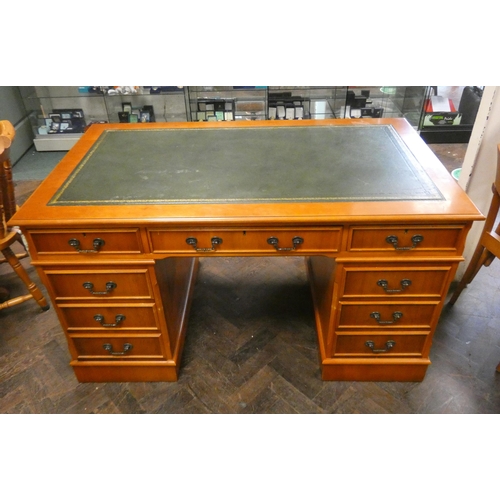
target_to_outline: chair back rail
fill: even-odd
[[[5,219],[5,223],[13,216],[16,211],[16,206],[14,186],[12,175],[12,165],[10,159],[10,148],[15,136],[15,130],[11,123],[5,119],[0,122],[0,203],[3,207],[2,220]]]

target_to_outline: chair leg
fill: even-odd
[[[20,301],[15,298],[3,303],[0,307],[2,309],[16,304],[32,298],[36,301],[43,311],[47,311],[50,307],[38,287],[30,279],[27,273],[12,250],[8,247],[1,250],[7,261],[25,284],[28,289],[30,295]]]
[[[491,253],[483,247],[479,246],[476,250],[462,278],[454,292],[449,302],[449,305],[453,305],[456,301],[465,287],[470,284],[488,258]]]

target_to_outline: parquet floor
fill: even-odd
[[[188,328],[180,379],[178,383],[123,383],[79,384],[73,374],[65,338],[53,308],[42,314],[33,300],[0,312],[0,413],[74,414],[89,413],[267,413],[308,414],[331,413],[397,414],[500,413],[500,375],[494,370],[500,359],[500,264],[496,262],[484,269],[463,294],[453,308],[445,307],[437,329],[431,355],[432,364],[423,383],[405,383],[322,382],[320,378],[312,303],[303,259],[295,257],[281,258],[205,258],[201,262]],[[15,293],[22,286],[5,265],[0,267],[0,284]],[[37,183],[18,182],[18,200],[22,200]],[[22,263],[43,290],[34,268],[26,260]],[[444,153],[454,159],[450,146],[446,144]]]
[[[318,364],[316,338],[309,287],[302,258],[205,258],[201,263],[188,329],[180,380],[176,383],[79,384],[73,374],[64,336],[53,309],[42,314],[33,301],[0,312],[0,412],[5,413],[383,413],[496,413],[500,411],[500,377],[495,371],[500,355],[500,266],[496,265],[484,270],[480,279],[471,285],[453,308],[445,308],[436,334],[431,356],[432,364],[423,383],[377,383],[321,382]],[[18,286],[14,276],[8,274],[1,277],[2,284],[14,291]],[[36,272],[28,266],[30,274],[39,283]]]

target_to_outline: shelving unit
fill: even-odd
[[[169,121],[186,121],[186,112],[183,88],[169,87],[167,91],[165,87],[140,87],[133,93],[109,93],[101,87],[36,86],[31,94],[25,96],[24,100],[29,116],[34,135],[34,143],[37,150],[44,151],[69,150],[80,138],[85,128],[92,123],[101,122],[118,123],[124,110],[130,108],[130,115],[137,116],[137,121],[141,121],[141,116],[146,118],[146,113],[141,114],[141,110],[148,110],[150,118],[154,116],[154,121],[164,122]]]
[[[421,137],[428,143],[465,143],[469,142],[473,127],[483,94],[483,87],[473,86],[463,86],[461,87],[427,87],[423,112],[421,113],[419,127]]]
[[[416,130],[420,125],[428,87],[417,87],[275,86],[189,86],[185,87],[125,87],[117,89],[113,87],[32,87],[33,92],[24,98],[34,135],[35,146],[38,151],[69,150],[78,140],[86,127],[95,122],[106,123],[153,121],[159,122],[273,120],[284,120],[382,117],[386,118],[405,117]]]
[[[192,86],[186,88],[186,105],[190,121],[227,121],[250,120],[259,120],[266,119],[267,87],[223,86]]]
[[[314,87],[292,86],[270,86],[268,89],[268,99],[269,103],[268,112],[268,119],[323,119],[340,118],[342,107],[345,103],[348,87]]]
[[[381,117],[386,118],[397,118],[404,117],[416,129],[419,124],[425,100],[426,91],[427,87],[421,86],[359,86],[357,87],[348,87],[346,98],[345,105],[340,113],[340,118],[359,118],[370,117],[377,118]]]

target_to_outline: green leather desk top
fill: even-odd
[[[409,200],[443,200],[442,195],[393,128],[388,125],[369,126],[281,127],[250,128],[106,130],[51,200],[49,205],[193,204],[202,203],[262,203]]]

